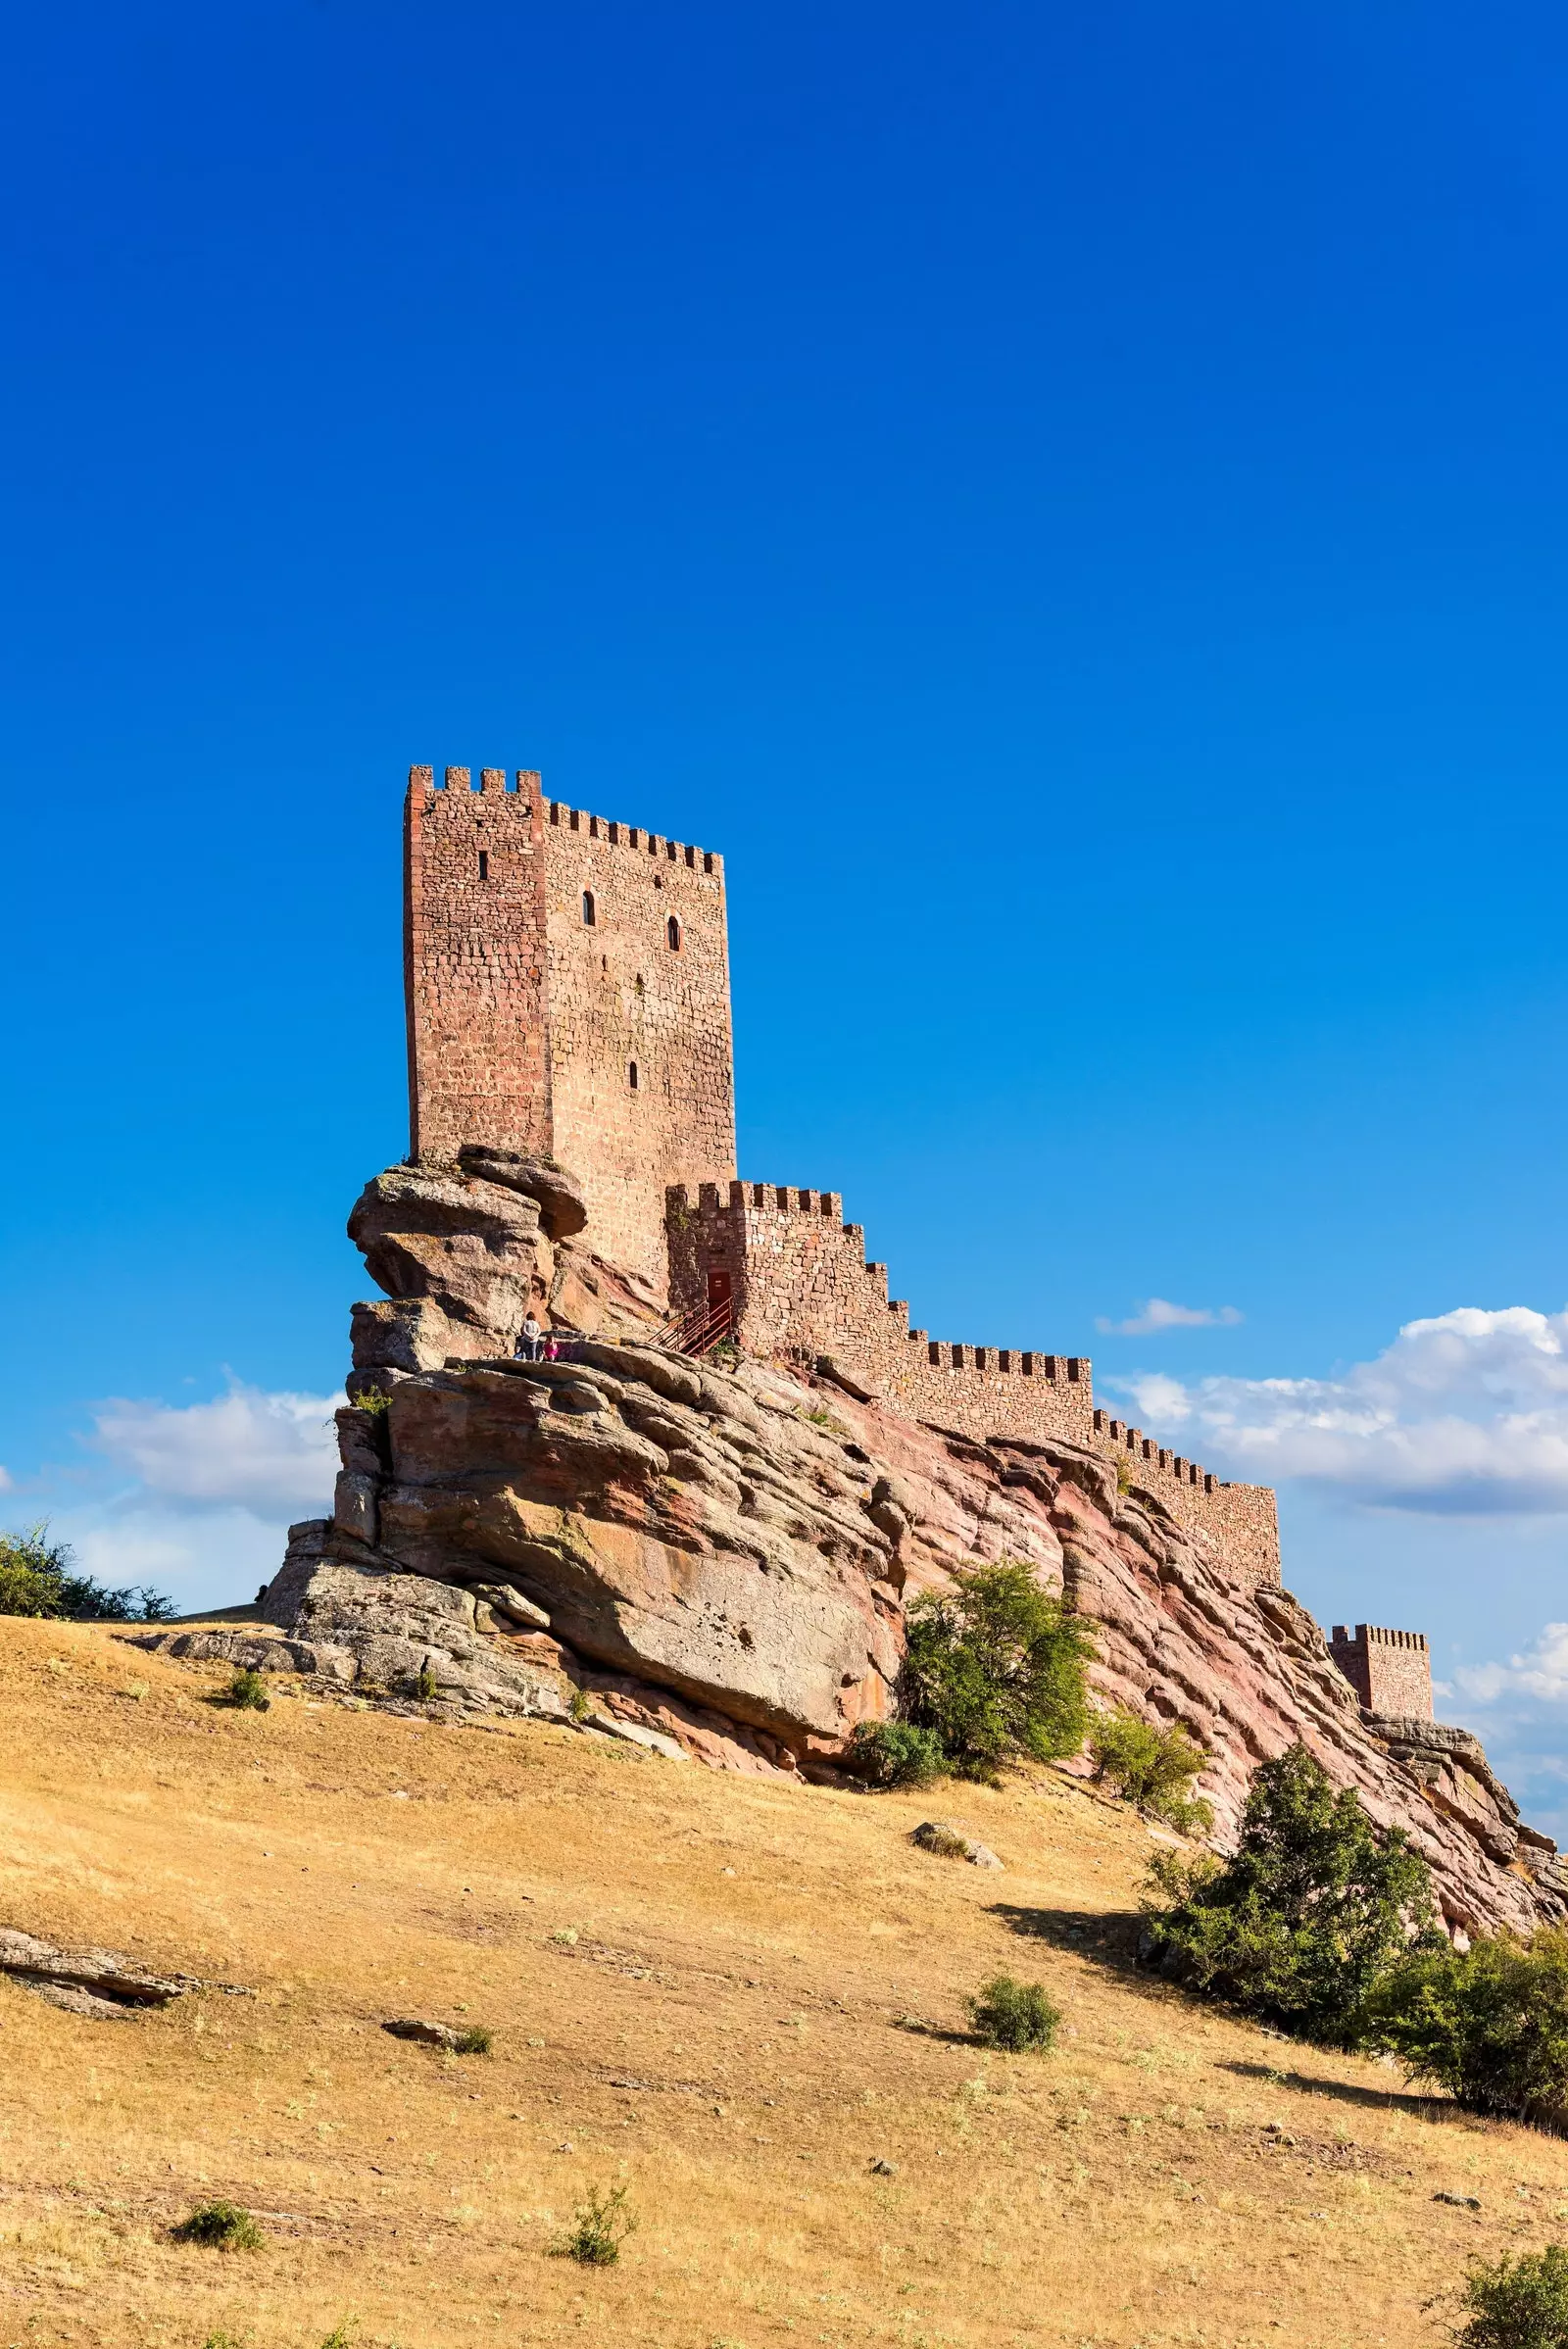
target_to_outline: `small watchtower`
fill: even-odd
[[[1358,1624],[1352,1638],[1344,1626],[1333,1626],[1328,1645],[1332,1660],[1356,1691],[1363,1708],[1379,1715],[1427,1720],[1434,1718],[1429,1641],[1423,1634]]]

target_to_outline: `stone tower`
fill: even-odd
[[[665,1189],[675,1183],[728,1182],[736,1176],[732,1047],[723,869],[718,856],[544,800],[537,772],[483,769],[475,791],[469,768],[411,768],[405,827],[405,962],[413,1159],[449,1163],[466,1142],[552,1156],[581,1180],[589,1207],[588,1241],[600,1251],[665,1289]]]

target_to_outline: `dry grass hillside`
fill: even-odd
[[[6,1925],[254,1987],[254,2000],[208,1991],[128,2021],[88,2021],[0,1981],[6,2097],[0,2164],[0,2344],[201,2345],[217,2332],[263,2349],[314,2349],[347,2317],[360,2344],[582,2343],[616,2349],[763,2349],[763,2344],[1101,2345],[1437,2343],[1442,2311],[1428,2306],[1474,2257],[1568,2235],[1568,2146],[1403,2096],[1388,2069],[1297,2047],[1206,2013],[1127,1969],[1127,1922],[1151,1844],[1142,1822],[1047,1773],[1038,1786],[868,1798],[712,1774],[551,1727],[446,1728],[278,1696],[266,1715],[215,1707],[217,1677],[145,1657],[100,1630],[8,1622],[0,1657]],[[963,2037],[965,1993],[998,1969],[1043,1980],[1065,2009],[1071,2035],[1049,2057],[989,2056]],[[585,2189],[626,2179],[642,2223],[616,2269],[585,2270],[551,2249]],[[181,2247],[169,2232],[194,2202],[222,2194],[258,2212],[269,2240],[253,2254]],[[492,2028],[494,2054],[461,2059],[388,2038],[379,2022],[401,2012]],[[930,1814],[966,1819],[1006,1862],[1001,1876],[922,1853],[906,1837]],[[1480,2196],[1479,2214],[1433,2201],[1436,2191]]]

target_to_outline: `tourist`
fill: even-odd
[[[518,1339],[516,1351],[520,1358],[531,1361],[541,1360],[543,1348],[543,1331],[531,1308],[525,1319]]]

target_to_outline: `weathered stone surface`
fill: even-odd
[[[395,2018],[384,2021],[381,2027],[385,2032],[398,2038],[422,2044],[436,2046],[448,2051],[456,2051],[460,2046],[462,2035],[454,2027],[414,2018]]]
[[[291,1530],[290,1553],[261,1604],[270,1621],[281,1617],[292,1637],[280,1638],[225,1629],[136,1635],[131,1643],[180,1659],[224,1661],[265,1671],[302,1673],[329,1686],[373,1698],[420,1699],[421,1675],[433,1688],[435,1698],[466,1710],[524,1717],[564,1718],[571,1690],[551,1658],[509,1652],[512,1643],[479,1631],[473,1595],[429,1578],[399,1573],[381,1556],[336,1535],[330,1521],[310,1521]]]
[[[911,1832],[910,1840],[918,1846],[939,1856],[959,1859],[983,1868],[1002,1869],[1003,1863],[989,1847],[972,1836],[961,1827],[950,1822],[929,1821],[922,1823]]]
[[[804,1748],[812,1737],[837,1744],[858,1720],[885,1714],[902,1656],[898,1609],[889,1585],[892,1543],[870,1517],[867,1476],[799,1415],[798,1402],[761,1406],[738,1382],[638,1346],[591,1342],[576,1364],[488,1364],[399,1383],[387,1416],[392,1471],[379,1498],[381,1551],[413,1572],[462,1576],[481,1587],[503,1578],[545,1609],[556,1637],[591,1663],[659,1685]]]
[[[545,1230],[553,1240],[564,1241],[583,1231],[589,1219],[583,1189],[574,1176],[550,1159],[481,1144],[466,1144],[458,1150],[458,1163],[464,1173],[529,1198],[537,1203]]]
[[[361,1249],[371,1276],[393,1300],[428,1300],[448,1323],[478,1331],[497,1342],[487,1350],[508,1350],[530,1308],[545,1305],[556,1266],[551,1242],[543,1230],[539,1202],[521,1191],[464,1172],[406,1166],[388,1169],[366,1186],[349,1218],[348,1235]],[[425,1349],[435,1343],[433,1326]]]
[[[131,1965],[118,1952],[92,1948],[74,1950],[60,1948],[17,1930],[0,1929],[0,1971],[75,2012],[118,2016],[135,2008],[158,2008],[203,1985],[199,1978],[183,1975],[159,1975]]]

